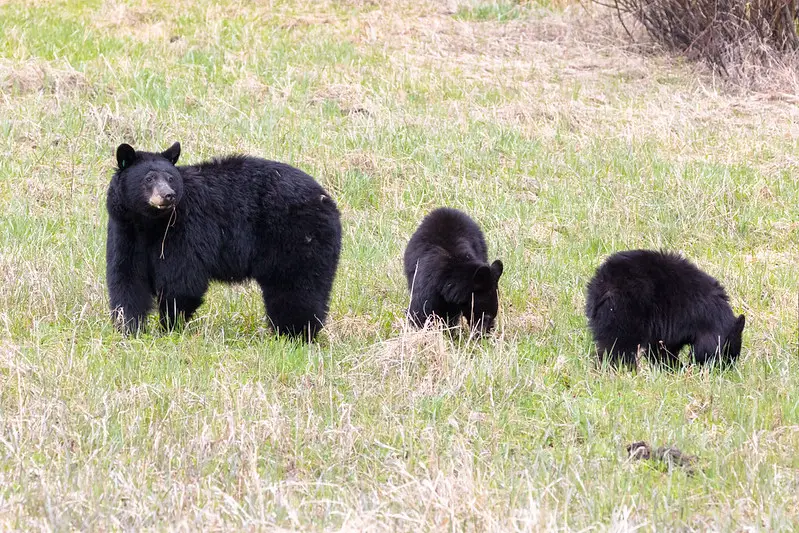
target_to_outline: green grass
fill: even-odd
[[[508,2],[475,2],[460,6],[456,12],[455,17],[462,20],[475,21],[489,21],[504,22],[519,18],[524,14],[526,7],[521,3],[517,1],[512,1]]]
[[[799,360],[796,353],[799,192],[795,111],[790,106],[712,89],[712,81],[670,60],[633,56],[617,41],[585,29],[601,22],[504,2],[467,2],[446,10],[439,3],[277,2],[262,6],[245,2],[10,2],[0,3],[0,314],[0,530],[233,529],[467,530],[618,529],[794,530],[799,519]],[[313,174],[334,195],[343,213],[344,247],[325,334],[311,347],[275,338],[266,328],[257,287],[213,285],[198,316],[184,331],[121,338],[109,322],[104,275],[105,193],[118,143],[160,150],[179,139],[186,164],[229,152],[245,152],[291,163]],[[608,253],[632,247],[663,247],[683,252],[726,285],[735,311],[748,315],[742,359],[733,370],[666,373],[644,366],[637,374],[597,370],[583,313],[585,283]],[[495,337],[476,343],[431,331],[409,332],[401,320],[408,297],[400,263],[404,246],[424,213],[441,204],[466,209],[484,228],[492,256],[504,260],[501,321]],[[701,461],[695,476],[625,459],[624,445],[638,440],[679,447]]]

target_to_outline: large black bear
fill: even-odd
[[[674,368],[679,365],[678,354],[685,345],[691,345],[693,361],[702,364],[714,361],[722,365],[728,365],[737,359],[741,351],[742,333],[745,323],[743,314],[736,318],[730,306],[727,293],[719,282],[677,254],[647,250],[633,250],[613,254],[599,267],[587,288],[586,313],[601,361],[607,358],[612,365],[635,366],[638,347],[644,348],[653,362]]]
[[[426,216],[410,240],[404,255],[404,268],[411,296],[411,302],[408,310],[409,318],[414,325],[421,327],[430,315],[435,315],[445,320],[450,327],[456,326],[463,314],[476,333],[487,333],[493,328],[498,309],[498,281],[503,271],[503,264],[499,259],[489,265],[485,239],[478,225],[463,212],[450,208],[437,208]]]
[[[126,143],[119,146],[116,153],[118,165],[108,189],[107,279],[111,306],[117,325],[124,331],[140,330],[156,298],[163,327],[171,328],[179,317],[188,320],[201,304],[210,281],[237,282],[254,278],[262,289],[268,318],[276,332],[313,340],[325,320],[341,247],[340,215],[334,200],[311,176],[286,164],[251,157],[233,156],[189,166],[175,166],[181,153],[179,142],[160,154],[135,150]]]

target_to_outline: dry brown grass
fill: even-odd
[[[38,93],[52,95],[59,97],[71,96],[77,93],[86,93],[92,90],[84,75],[70,67],[66,66],[59,67],[50,63],[33,60],[22,62],[13,62],[8,60],[0,59],[0,92],[14,92],[19,94]]]
[[[436,14],[382,25],[380,39],[403,50],[404,55],[392,55],[390,59],[413,74],[435,69],[443,79],[455,84],[468,79],[476,84],[490,80],[500,87],[513,87],[514,98],[497,107],[472,106],[451,108],[453,121],[500,120],[526,131],[531,138],[553,138],[564,124],[578,135],[601,131],[606,137],[632,140],[643,137],[654,139],[686,161],[705,159],[703,151],[693,151],[689,138],[698,130],[724,131],[733,128],[737,133],[732,152],[713,154],[716,159],[732,161],[742,152],[751,154],[752,165],[761,164],[754,154],[760,151],[763,138],[775,135],[799,136],[799,109],[794,105],[799,89],[795,84],[796,70],[788,66],[770,70],[768,76],[742,90],[716,77],[706,67],[681,64],[678,57],[654,54],[652,45],[631,46],[622,26],[604,8],[572,8],[559,17],[498,23],[482,22],[479,26]],[[620,83],[624,86],[623,95],[615,92]]]
[[[102,8],[93,22],[96,28],[114,33],[121,36],[129,36],[142,41],[162,40],[169,37],[171,25],[169,21],[162,20],[157,9],[144,3],[137,5],[113,1],[102,3]]]
[[[797,15],[797,4],[792,0],[760,0],[749,2],[731,0],[687,3],[667,0],[616,0],[608,3],[598,0],[599,4],[615,8],[620,20],[629,17],[640,23],[651,37],[668,48],[684,54],[690,59],[701,60],[718,69],[735,83],[756,83],[761,76],[775,70],[777,79],[781,77],[783,68],[787,66],[796,66],[796,56],[799,49],[799,38],[796,33]]]
[[[335,102],[344,114],[362,114],[371,115],[376,113],[376,107],[374,103],[369,100],[361,84],[353,83],[344,84],[342,83],[332,83],[325,85],[318,90],[311,101],[317,104],[325,102]]]

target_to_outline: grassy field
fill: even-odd
[[[669,57],[631,48],[609,16],[556,5],[445,1],[244,2],[40,1],[0,0],[0,421],[0,530],[234,529],[461,530],[637,529],[796,530],[799,519],[799,359],[797,355],[797,288],[799,284],[799,109],[782,95],[732,92],[707,73]],[[258,287],[213,285],[197,318],[182,332],[123,338],[111,327],[105,285],[105,192],[121,141],[145,149],[163,149],[178,139],[184,164],[231,152],[244,152],[292,163],[313,175],[333,194],[343,212],[344,248],[325,335],[312,347],[273,338],[266,327]],[[735,311],[748,316],[741,363],[728,372],[694,368],[670,374],[645,366],[636,374],[596,370],[583,311],[585,282],[608,253],[632,247],[664,247],[682,252],[726,285]],[[402,249],[424,213],[441,204],[465,209],[484,227],[492,257],[504,260],[500,322],[496,337],[473,343],[433,331],[411,332],[402,323],[408,298],[401,266]],[[624,445],[637,440],[677,447],[700,458],[695,475],[627,458]]]

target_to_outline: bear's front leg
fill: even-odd
[[[435,315],[445,320],[449,320],[446,312],[447,304],[438,293],[431,291],[414,290],[411,296],[411,300],[407,312],[408,317],[411,323],[418,328],[422,328],[430,315]],[[461,314],[458,313],[458,319]]]
[[[695,363],[703,365],[709,364],[711,365],[715,364],[721,367],[728,366],[730,362],[725,353],[725,347],[721,345],[722,339],[718,336],[709,332],[704,332],[698,335],[692,346],[691,354]]]
[[[124,333],[136,333],[144,329],[146,317],[152,305],[152,295],[147,278],[146,257],[138,251],[136,238],[124,227],[113,220],[109,220],[106,256],[107,264],[106,270],[112,319],[117,329]]]
[[[637,360],[638,344],[634,342],[618,339],[611,343],[597,342],[596,346],[600,364],[607,361],[609,365],[614,368],[624,367],[629,370],[633,370],[637,369]]]

